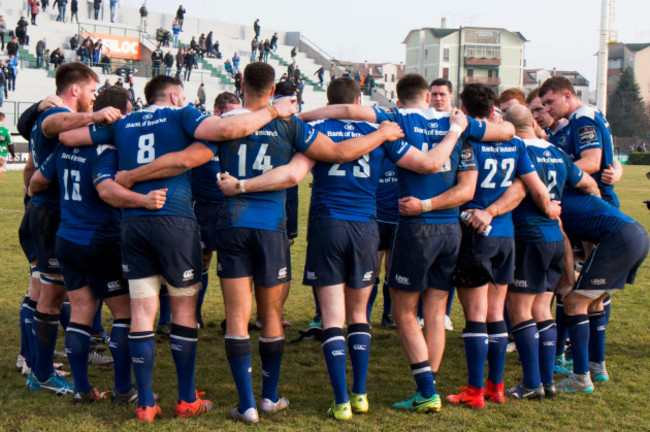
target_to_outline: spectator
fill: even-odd
[[[190,49],[195,50],[195,51],[199,49],[198,44],[196,40],[195,36],[192,36],[190,43]]]
[[[255,37],[259,39],[260,35],[261,29],[259,22],[260,21],[258,17],[255,21],[253,26],[255,34]]]
[[[330,63],[329,70],[330,84],[336,77],[336,67],[334,63]]]
[[[129,88],[128,90],[130,99],[132,103],[133,104],[134,104],[136,100],[135,96],[134,85],[135,84],[131,83],[129,84]]]
[[[304,85],[300,76],[297,76],[295,80],[296,92],[296,96],[298,107],[298,112],[301,112],[302,110]],[[300,71],[298,70],[300,69],[296,68],[296,72]]]
[[[177,20],[180,27],[180,31],[182,32],[183,30],[184,16],[186,12],[185,8],[181,5],[180,5],[176,13],[176,20]]]
[[[357,83],[361,83],[361,75],[358,69],[355,73],[354,79]]]
[[[94,19],[97,20],[99,19],[99,14],[102,2],[102,0],[94,0]]]
[[[109,51],[108,47],[104,47],[100,57],[100,61],[102,68],[102,73],[105,74],[110,74],[111,59],[109,55]]]
[[[16,37],[17,36],[19,44],[24,46],[28,45],[29,41],[29,36],[27,35],[27,31],[28,23],[25,17],[21,17],[17,24],[15,32]]]
[[[169,50],[168,50],[164,57],[163,61],[165,65],[165,75],[167,76],[171,76],[172,69],[174,62],[174,57]]]
[[[114,23],[115,13],[117,4],[119,0],[110,0],[110,17],[111,23]]]
[[[18,57],[15,55],[11,55],[7,64],[8,73],[7,76],[8,77],[7,82],[7,88],[11,91],[15,91],[16,83],[16,78],[18,71]]]
[[[205,87],[204,83],[201,83],[197,91],[197,97],[199,101],[200,105],[205,105],[206,100]]]
[[[70,47],[71,50],[76,51],[79,45],[79,41],[78,36],[76,33],[69,41]]]
[[[235,93],[239,98],[243,98],[242,85],[242,81],[243,77],[241,72],[237,72],[234,77],[235,88],[236,92]]]
[[[313,74],[318,76],[319,84],[322,88],[324,85],[324,76],[325,70],[323,66],[322,66]]]
[[[259,43],[256,36],[255,36],[251,42],[251,62],[254,62],[256,57],[259,45]]]
[[[146,3],[143,3],[139,11],[140,15],[140,25],[141,31],[145,32],[146,34],[146,27],[147,23],[148,11],[146,7]]]
[[[288,80],[292,81],[293,79],[295,67],[296,67],[295,62],[290,63],[287,68]]]
[[[8,67],[1,59],[0,62],[0,73],[2,73],[4,77],[4,92],[3,90],[4,95],[4,99],[8,99],[8,86],[9,72]]]
[[[259,51],[259,55],[257,60],[261,62],[263,61],[264,53],[265,53],[264,48],[264,44],[262,43],[261,42],[258,46]]]
[[[213,45],[213,50],[214,48],[215,55],[217,59],[221,59],[222,57],[222,55],[219,50],[219,41],[217,40]]]
[[[266,39],[263,45],[264,49],[263,61],[268,63],[268,59],[269,53],[271,49],[271,45],[268,39]]]
[[[232,65],[229,59],[228,58],[224,64],[225,71],[232,77],[230,78],[234,78],[234,73]]]
[[[44,12],[49,4],[49,1],[47,0],[42,0],[41,3],[42,9]]]
[[[88,64],[90,64],[93,50],[92,43],[89,39],[85,39],[82,45],[77,52],[80,58],[81,62]]]
[[[177,53],[176,58],[176,63],[177,67],[176,76],[177,79],[180,79],[185,60],[185,49],[182,47],[180,47]]]
[[[76,22],[79,23],[78,14],[78,0],[71,0],[71,24],[73,21],[73,19],[76,19]],[[63,18],[62,22],[66,21],[65,20],[65,4],[63,7]],[[66,0],[58,0],[61,1],[68,1]]]
[[[161,72],[161,67],[164,57],[164,56],[161,49],[160,48],[160,43],[156,48],[151,55],[152,65],[153,65],[152,72],[152,77],[154,77],[160,74]]]
[[[47,47],[46,44],[47,44],[47,40],[48,39],[44,38],[43,39],[38,41],[36,45],[37,63],[37,68],[40,69],[43,65],[45,59],[44,56],[45,51]]]
[[[36,26],[36,18],[39,13],[39,8],[40,4],[38,0],[32,0],[31,3],[31,24]]]
[[[293,62],[294,60],[297,55],[297,51],[296,47],[293,47],[290,53],[290,55],[292,59]]]
[[[207,34],[205,44],[206,44],[207,54],[210,57],[214,57],[217,55],[216,54],[213,47],[213,32],[211,31]]]
[[[60,64],[61,65],[65,60],[63,53],[61,49],[62,48],[56,48],[51,54],[50,58],[50,62],[53,66],[56,70]]]
[[[193,69],[196,63],[195,51],[191,49],[185,54],[185,61],[184,59],[185,67],[185,72],[184,77],[185,81],[189,81],[191,76],[192,69]]]
[[[123,88],[124,86],[123,81],[121,77],[119,77],[115,83],[114,85],[119,86]]]
[[[298,66],[297,65],[294,71],[294,75],[293,79],[297,84],[298,79],[301,78],[301,72]]]
[[[101,56],[104,50],[103,43],[102,39],[98,39],[93,48],[93,63],[95,64],[99,64],[100,62]]]
[[[46,49],[44,53],[44,62],[45,68],[46,70],[50,70],[49,66],[50,62],[51,53],[50,49]]]
[[[288,80],[288,75],[286,72],[280,77],[279,82],[283,82]]]
[[[133,105],[133,107],[134,111],[138,111],[145,107],[141,99],[141,97],[137,97],[135,102]]]
[[[2,60],[0,60],[0,107],[2,107],[5,96],[6,74],[6,69]]]
[[[235,73],[240,70],[239,69],[240,62],[240,58],[237,53],[238,52],[235,52],[232,58],[232,62],[233,70]]]
[[[19,48],[18,42],[16,36],[13,36],[10,42],[7,43],[7,53],[10,57],[12,55],[16,56]]]
[[[100,89],[97,90],[97,94],[100,94],[105,90],[111,86],[110,81],[108,78],[105,81],[104,85],[98,88]]]
[[[637,147],[637,151],[640,152],[647,152],[647,146],[645,142],[643,142]]]
[[[206,46],[205,38],[205,34],[202,33],[200,37],[199,38],[198,45],[199,49],[197,51],[200,57],[203,57],[205,52],[207,51]]]
[[[270,47],[274,52],[277,51],[278,45],[277,46],[278,41],[278,37],[277,33],[278,32],[274,33],[270,41],[271,45]]]
[[[4,41],[6,29],[6,23],[3,16],[1,14],[0,16],[0,39],[1,47],[0,51],[4,51],[5,47],[5,41]]]
[[[168,47],[169,47],[171,39],[171,34],[169,30],[163,29],[163,37],[162,42],[163,46]]]
[[[173,47],[177,47],[178,45],[178,39],[180,30],[180,26],[177,19],[175,19],[172,25],[172,43]]]

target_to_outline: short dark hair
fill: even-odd
[[[524,91],[519,88],[509,88],[500,93],[498,100],[499,105],[510,100],[515,99],[521,104],[525,104],[526,100],[525,99],[525,95]]]
[[[331,81],[327,89],[327,95],[328,103],[333,105],[336,104],[353,104],[356,102],[356,98],[359,97],[361,92],[359,84],[354,80],[348,77],[340,77]]]
[[[5,119],[5,114],[2,112],[0,112],[0,121]]]
[[[538,87],[530,91],[526,98],[526,105],[530,105],[534,99],[540,97],[540,87]]]
[[[126,115],[129,102],[130,102],[130,96],[128,91],[122,87],[113,85],[103,90],[97,97],[93,105],[93,111],[98,111],[109,106],[119,109],[123,115]]]
[[[183,82],[179,79],[171,76],[161,75],[157,75],[157,76],[148,81],[144,89],[145,98],[148,105],[152,105],[153,104],[164,95],[164,93],[168,87],[173,85],[183,87]]]
[[[277,82],[274,94],[275,97],[292,96],[296,95],[296,85],[289,81],[282,81],[278,83]]]
[[[264,92],[270,90],[274,84],[275,78],[275,71],[273,67],[266,63],[262,62],[254,62],[247,65],[244,70],[243,82],[245,86],[245,91],[252,93],[258,96],[262,95]]]
[[[221,92],[215,99],[214,104],[214,108],[218,109],[222,114],[223,114],[227,107],[227,103],[234,104],[239,104],[240,102],[239,98],[234,94],[230,92]]]
[[[460,95],[461,101],[466,110],[468,115],[477,118],[486,118],[490,116],[493,108],[496,101],[496,97],[493,91],[487,86],[483,84],[469,84],[464,86],[463,90]]]
[[[431,82],[429,87],[430,89],[434,86],[445,86],[449,89],[449,93],[453,93],[453,87],[452,83],[448,79],[442,78],[438,78],[436,79],[435,79]]]
[[[555,93],[559,93],[565,91],[569,91],[572,95],[576,95],[575,89],[570,81],[566,77],[560,76],[553,76],[544,81],[539,91],[540,98],[543,98],[548,91],[552,91]]]
[[[55,78],[56,88],[56,95],[62,95],[72,84],[78,84],[85,81],[94,80],[95,82],[99,82],[99,77],[90,67],[83,63],[79,62],[68,62],[59,66],[56,70]]]
[[[398,99],[402,102],[410,102],[416,100],[423,92],[427,92],[430,90],[428,83],[424,77],[415,73],[409,73],[400,78],[397,83],[396,88]]]

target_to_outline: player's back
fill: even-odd
[[[224,202],[224,196],[217,184],[217,175],[221,172],[219,162],[218,156],[214,156],[211,160],[204,164],[191,170],[191,186],[193,198],[196,201],[219,204]]]
[[[90,147],[72,148],[61,146],[52,156],[52,161],[48,160],[43,167],[44,175],[49,177],[45,171],[50,171],[49,163],[53,162],[60,187],[61,201],[61,221],[57,234],[61,238],[80,245],[100,244],[108,240],[119,238],[121,230],[121,216],[120,211],[101,200],[95,186],[107,178],[112,178],[117,168],[117,159],[114,146],[101,145]]]
[[[376,194],[377,222],[397,223],[399,216],[398,199],[399,201],[399,191],[397,173],[397,168],[393,162],[389,159],[385,158],[380,168],[380,174]]]
[[[317,136],[317,131],[294,116],[288,119],[275,119],[256,132],[246,137],[220,143],[218,149],[221,170],[241,180],[258,176],[275,167],[287,164],[296,151],[306,151]],[[222,207],[218,225],[219,229],[234,227],[253,228],[275,231],[286,231],[285,190],[268,192],[250,193],[226,198],[225,203]],[[250,111],[243,109],[228,112],[227,116],[245,113]]]
[[[384,158],[388,156],[393,160],[397,160],[408,150],[408,144],[396,142],[383,144],[357,160],[339,164],[317,162],[312,170],[314,179],[313,183],[310,210],[310,218],[332,218],[352,221],[365,222],[373,221],[376,216],[376,193],[379,180],[380,168]],[[356,138],[371,133],[377,129],[377,125],[364,122],[360,122],[336,120],[321,120],[310,124],[335,142]]]
[[[118,150],[119,170],[131,170],[147,164],[165,154],[181,151],[194,142],[201,142],[215,152],[215,144],[193,138],[194,131],[205,116],[195,108],[190,106],[179,108],[153,105],[143,110],[132,113],[106,128],[92,126],[91,135],[95,144],[114,143]],[[165,179],[146,181],[134,185],[133,191],[144,194],[154,190],[167,188],[167,199],[162,209],[155,211],[143,209],[124,209],[124,217],[159,215],[169,215],[195,218],[192,208],[192,194],[189,171],[179,175]]]

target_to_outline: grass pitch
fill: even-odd
[[[351,422],[341,423],[327,417],[325,413],[333,397],[319,342],[307,341],[286,344],[279,392],[291,401],[289,409],[270,417],[263,416],[257,428],[276,430],[359,430],[368,431],[441,429],[482,431],[505,430],[543,431],[554,430],[650,430],[648,399],[650,384],[650,313],[650,263],[647,259],[638,274],[636,284],[613,296],[611,321],[608,329],[607,364],[612,381],[596,385],[596,391],[589,395],[560,395],[554,399],[539,402],[511,401],[499,406],[489,404],[486,410],[476,411],[443,403],[443,410],[437,415],[402,413],[390,409],[391,403],[410,397],[415,386],[396,332],[380,326],[382,298],[378,296],[372,318],[373,327],[372,350],[368,378],[369,414],[355,416]],[[224,316],[221,295],[213,264],[203,314],[207,328],[200,331],[195,386],[216,404],[213,411],[195,419],[174,419],[173,413],[176,391],[176,377],[168,340],[157,338],[153,388],[159,394],[163,415],[154,425],[139,425],[134,420],[135,406],[114,406],[108,400],[85,406],[72,405],[71,397],[58,397],[43,393],[30,393],[14,365],[20,346],[18,322],[19,307],[28,283],[29,269],[18,242],[17,232],[23,213],[20,172],[7,172],[0,184],[0,375],[0,431],[24,431],[172,430],[241,430],[247,427],[230,419],[228,413],[238,400],[224,352],[223,332],[218,325]],[[294,282],[284,315],[294,325],[286,331],[287,342],[294,341],[313,316],[312,290],[301,284],[305,253],[306,220],[309,197],[308,181],[303,181],[300,190],[300,233],[292,252]],[[466,383],[464,351],[461,336],[463,322],[461,306],[455,300],[452,312],[455,331],[447,333],[447,347],[438,378],[437,390],[443,396],[453,392]],[[624,211],[650,230],[650,212],[641,201],[650,199],[650,183],[645,177],[648,166],[627,166],[624,178],[616,187]],[[112,389],[112,369],[89,365],[91,384],[101,390]],[[508,354],[504,384],[513,385],[520,380],[521,371],[516,354]],[[254,389],[258,398],[261,385],[260,361],[257,352],[258,333],[252,331]],[[110,329],[110,312],[104,312],[104,327]],[[59,332],[58,350],[63,348],[63,334]],[[352,372],[348,367],[348,382]]]

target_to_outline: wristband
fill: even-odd
[[[449,128],[449,132],[453,132],[459,135],[461,135],[463,131],[463,128],[457,124],[456,123],[452,123]]]
[[[242,193],[246,193],[245,182],[245,180],[240,180],[239,184],[239,188],[241,192]]]
[[[422,202],[422,207],[423,213],[431,211],[432,207],[432,204],[430,199],[420,201]]]
[[[276,108],[272,106],[268,106],[267,108],[269,112],[271,115],[272,119],[275,119],[279,117],[279,116],[278,112]]]

